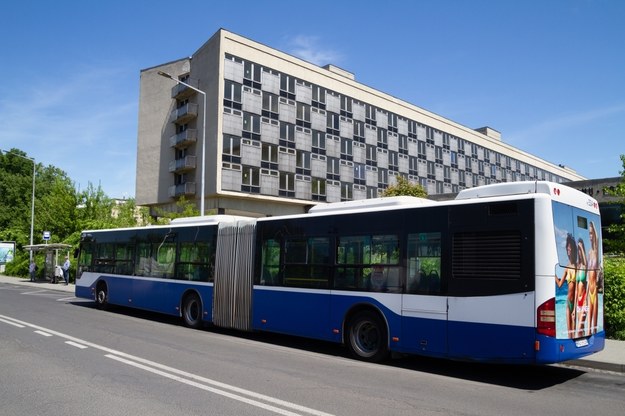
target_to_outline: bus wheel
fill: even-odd
[[[198,295],[194,293],[191,293],[184,297],[183,302],[182,313],[182,317],[185,325],[191,328],[199,329],[202,325],[202,306],[201,301]]]
[[[102,310],[106,310],[108,306],[108,291],[106,283],[101,282],[97,284],[95,296],[95,300],[97,308]]]
[[[348,333],[347,346],[352,356],[360,360],[372,362],[379,362],[387,358],[389,354],[387,329],[385,324],[378,314],[368,311],[362,311],[353,316],[348,323],[347,329]]]

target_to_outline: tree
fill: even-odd
[[[617,253],[625,253],[625,211],[624,209],[620,216],[620,223],[612,224],[608,227],[608,235],[604,235],[604,248],[606,252]],[[621,181],[616,185],[615,189],[607,190],[610,195],[619,197],[621,206],[625,207],[625,155],[621,155],[620,158],[622,162],[623,169],[620,173],[622,177]]]
[[[412,184],[409,180],[402,176],[398,176],[396,184],[389,186],[382,194],[383,197],[396,196],[411,196],[423,198],[427,198],[427,192],[420,184],[416,183]]]
[[[176,211],[166,211],[160,208],[155,208],[158,215],[158,219],[154,222],[157,224],[169,224],[172,219],[197,216],[201,215],[196,205],[193,201],[189,201],[183,196],[176,201]]]

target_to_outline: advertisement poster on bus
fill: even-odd
[[[14,257],[15,249],[15,242],[0,242],[0,264],[3,265],[12,261]]]
[[[603,330],[603,277],[601,267],[602,262],[600,217],[582,210],[558,203],[554,203],[553,208],[555,232],[558,255],[558,262],[555,272],[556,298],[556,338],[582,339]]]

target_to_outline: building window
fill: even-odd
[[[426,143],[422,141],[418,141],[418,157],[421,159],[425,159],[427,158],[426,153]]]
[[[412,175],[418,176],[418,161],[417,157],[411,156],[409,156],[409,174]]]
[[[311,127],[311,123],[310,106],[299,102],[297,102],[297,117],[296,124],[303,127],[309,128]]]
[[[389,170],[397,172],[399,169],[398,156],[398,152],[392,151],[388,151],[388,156]]]
[[[399,153],[401,154],[408,155],[408,137],[405,135],[401,135],[400,133],[399,138]]]
[[[340,161],[338,158],[328,157],[327,160],[327,179],[334,180],[340,180]]]
[[[341,95],[340,99],[341,105],[341,111],[340,115],[345,117],[352,118],[353,118],[352,103],[352,98],[347,96]]]
[[[398,119],[397,115],[389,112],[388,115],[388,129],[389,131],[397,133],[398,131],[397,125],[398,123]]]
[[[263,91],[262,115],[278,121],[279,116],[278,112],[279,110],[279,106],[278,104],[279,100],[277,95],[273,94]]]
[[[249,113],[243,113],[243,138],[249,138],[260,141],[261,126],[261,117],[257,115]]]
[[[352,140],[350,139],[345,138],[341,138],[341,159],[346,160],[352,161],[353,159],[353,147]]]
[[[378,187],[381,188],[386,188],[388,185],[388,170],[386,169],[378,169]]]
[[[312,178],[312,199],[315,201],[326,201],[326,180],[319,178]]]
[[[377,131],[377,143],[378,147],[384,149],[388,149],[388,140],[387,131],[386,129],[378,128]]]
[[[225,134],[223,136],[223,144],[222,157],[223,161],[234,163],[241,163],[240,153],[241,139],[236,136]]]
[[[285,122],[280,122],[280,139],[279,144],[284,147],[291,148],[295,148],[295,125]]]
[[[376,118],[376,109],[375,107],[368,104],[365,104],[365,122],[370,125],[375,126],[377,125]]]
[[[326,90],[320,86],[314,85],[312,87],[312,106],[317,108],[324,109],[326,108]]]
[[[285,97],[289,99],[295,100],[295,78],[291,76],[281,73],[280,76],[280,96]]]
[[[365,127],[364,122],[363,122],[355,120],[353,121],[354,131],[354,140],[361,143],[365,143]]]
[[[442,164],[443,162],[443,151],[442,147],[438,146],[435,146],[435,162],[439,164]]]
[[[451,167],[456,168],[458,168],[458,157],[456,152],[454,151],[453,150],[450,154],[451,163]]]
[[[246,85],[259,90],[261,89],[261,77],[262,67],[259,65],[245,60],[244,65],[244,85]]]
[[[435,163],[430,161],[428,161],[427,164],[427,178],[430,179],[435,179]]]
[[[294,174],[285,172],[281,172],[279,182],[279,195],[286,197],[295,197],[294,186]]]
[[[377,147],[374,145],[366,145],[366,161],[367,165],[372,166],[377,166]]]
[[[244,166],[242,169],[242,184],[241,189],[243,192],[254,193],[260,193],[260,181],[259,168],[255,167]]]
[[[298,150],[296,154],[296,173],[311,176],[311,157],[309,152],[301,151]]]
[[[353,198],[353,184],[349,183],[341,183],[341,200],[344,201],[352,200]]]
[[[261,167],[274,170],[278,170],[278,146],[266,143],[262,143],[262,152]]]
[[[326,133],[316,130],[312,130],[312,152],[317,154],[326,155]]]
[[[354,163],[354,183],[356,184],[365,185],[366,183],[366,165],[358,163]]]
[[[224,95],[224,106],[229,108],[233,108],[238,110],[242,110],[241,84],[228,80],[225,80]]]
[[[326,132],[333,135],[337,136],[340,135],[340,117],[338,114],[327,111],[327,119]]]

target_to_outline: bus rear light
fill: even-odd
[[[556,333],[555,298],[551,298],[538,307],[537,312],[537,332],[540,334],[552,337],[555,337]]]

